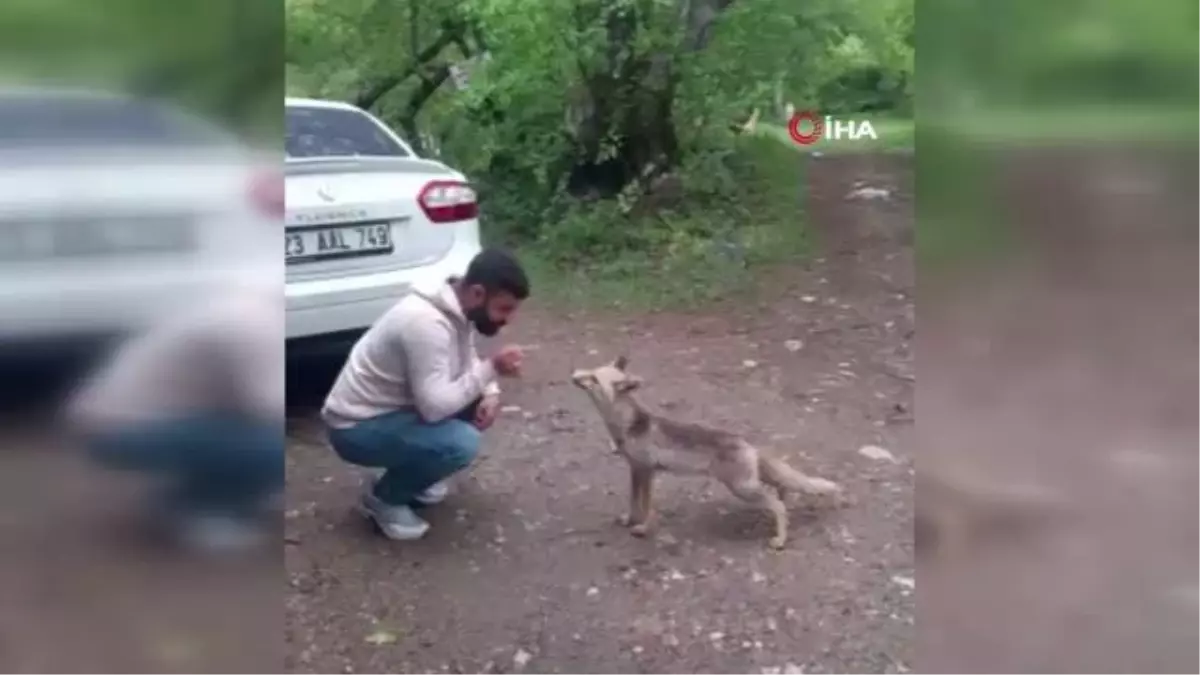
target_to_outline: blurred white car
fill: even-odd
[[[463,174],[433,160],[419,158],[400,137],[374,116],[352,105],[333,101],[286,98],[286,155],[285,166],[286,212],[285,254],[286,264],[287,332],[290,348],[346,343],[368,327],[416,283],[441,280],[462,272],[481,247],[476,196]]]
[[[61,349],[86,348],[137,331],[239,269],[256,268],[265,275],[263,252],[279,245],[283,203],[283,182],[278,155],[268,157],[253,151],[213,124],[163,104],[107,92],[69,89],[0,87],[0,351],[23,360],[36,352],[55,359]],[[282,266],[275,257],[276,277],[282,276]]]

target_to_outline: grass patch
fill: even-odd
[[[1133,142],[1158,142],[1195,141],[1197,134],[1197,110],[1193,107],[1145,106],[1101,106],[1091,105],[1054,109],[990,110],[943,116],[931,115],[928,121],[921,121],[922,135],[927,132],[952,135],[967,141],[986,143],[1050,143],[1127,144]]]
[[[786,126],[768,123],[759,123],[755,133],[759,135],[770,137],[783,142],[800,152],[811,152],[816,151],[831,154],[908,151],[914,147],[914,122],[910,119],[865,116],[855,117],[855,121],[868,120],[875,132],[877,139],[866,137],[855,139],[834,139],[823,138],[810,145],[800,145],[793,141]]]
[[[680,169],[681,195],[674,208],[636,215],[638,210],[626,211],[617,203],[596,203],[570,211],[536,243],[518,247],[540,301],[570,306],[645,311],[669,308],[689,309],[754,291],[761,268],[807,253],[808,243],[802,221],[803,167],[791,148],[770,137],[752,136],[737,139],[732,148],[700,154],[693,163]]]

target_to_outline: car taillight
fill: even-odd
[[[478,214],[478,205],[475,191],[465,183],[457,181],[432,181],[424,186],[418,195],[418,202],[426,216],[434,223],[451,223],[476,218]]]
[[[251,204],[259,213],[268,217],[282,219],[285,215],[286,210],[285,197],[285,185],[283,176],[279,173],[274,171],[265,171],[254,176],[251,180],[248,194]]]

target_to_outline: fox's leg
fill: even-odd
[[[748,503],[756,505],[771,515],[773,520],[773,535],[768,541],[768,545],[774,549],[782,549],[786,544],[788,534],[789,518],[787,508],[777,491],[755,478],[726,484],[734,495]]]
[[[624,517],[624,524],[629,527],[631,533],[638,537],[644,536],[649,529],[651,491],[654,480],[654,469],[631,463],[629,467],[629,514]]]
[[[617,520],[621,525],[627,527],[633,527],[644,521],[644,504],[646,500],[645,494],[650,480],[649,471],[635,463],[630,463],[630,481],[629,504],[628,511]]]
[[[637,467],[632,470],[632,481],[637,487],[636,492],[636,503],[631,521],[631,533],[636,536],[644,536],[648,533],[653,517],[653,490],[654,470],[650,468]]]

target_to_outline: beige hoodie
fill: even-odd
[[[484,393],[499,394],[495,371],[491,362],[479,359],[474,344],[474,328],[464,315],[453,287],[448,281],[431,288],[417,288],[398,302],[369,328],[354,346],[324,404],[322,415],[328,425],[343,429],[366,419],[402,409],[415,409],[426,421],[435,422],[451,417]]]
[[[185,310],[166,319],[121,347],[106,365],[89,378],[68,403],[66,421],[83,430],[104,430],[137,423],[161,421],[197,414],[228,413],[246,415],[283,424],[285,414],[284,337],[284,304],[276,283],[262,288],[236,287],[197,302],[189,302]]]

